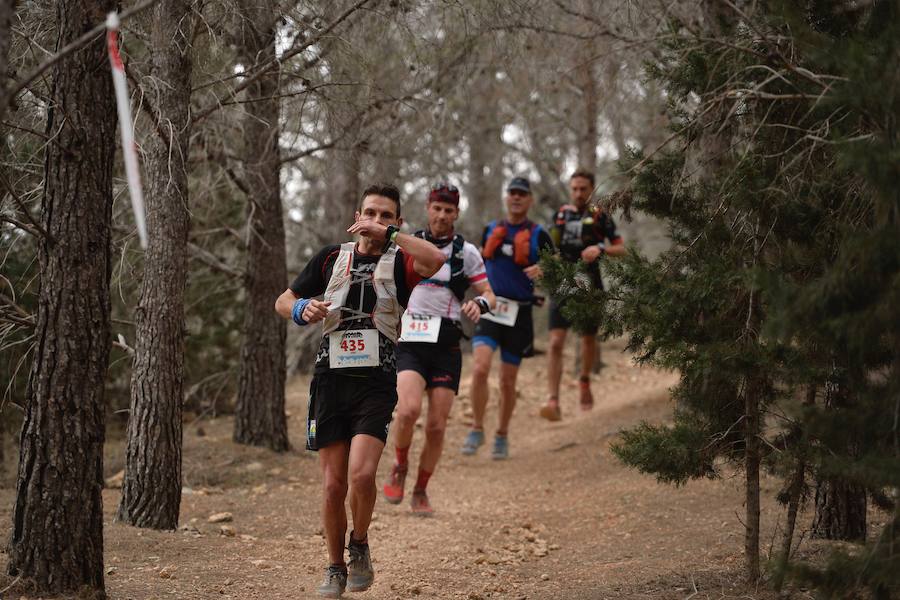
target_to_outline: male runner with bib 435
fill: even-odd
[[[404,496],[404,485],[408,469],[408,454],[417,420],[421,414],[423,392],[427,391],[429,399],[424,443],[411,500],[413,514],[430,515],[433,511],[426,493],[426,486],[434,471],[442,450],[447,421],[454,397],[458,391],[462,362],[460,346],[461,331],[459,321],[461,313],[476,323],[495,303],[482,258],[476,247],[454,232],[454,224],[459,215],[459,191],[455,186],[440,182],[431,188],[427,205],[428,228],[414,234],[431,242],[441,249],[446,259],[444,266],[434,276],[419,283],[413,291],[403,317],[401,338],[396,350],[398,377],[398,410],[394,436],[396,459],[389,478],[383,489],[385,498],[389,503],[399,504]],[[465,292],[471,285],[477,295],[471,301],[463,302]]]
[[[395,346],[399,334],[401,314],[416,283],[435,274],[445,262],[444,253],[427,241],[398,231],[401,224],[399,191],[392,185],[374,185],[366,189],[349,233],[360,236],[359,242],[327,246],[316,254],[293,283],[276,301],[276,312],[300,325],[324,321],[323,338],[316,359],[314,378],[311,382],[307,428],[307,448],[318,451],[324,480],[323,521],[330,563],[318,592],[320,596],[337,598],[346,590],[365,591],[375,578],[369,554],[367,534],[377,494],[375,476],[397,400]],[[353,525],[349,541],[349,565],[344,560],[344,546],[347,523],[345,504],[349,485]]]

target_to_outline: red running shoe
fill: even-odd
[[[399,465],[395,463],[392,467],[389,480],[383,487],[383,491],[385,499],[388,503],[395,504],[402,502],[404,495],[404,485],[408,470],[408,465]]]
[[[424,490],[414,490],[411,499],[411,509],[414,515],[421,516],[431,516],[434,511],[429,501],[427,494]]]

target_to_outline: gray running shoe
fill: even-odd
[[[480,446],[484,444],[484,432],[480,430],[476,430],[472,429],[468,434],[461,449],[461,453],[464,455],[474,455]]]
[[[345,567],[338,565],[330,565],[325,572],[325,577],[321,585],[317,589],[318,595],[327,598],[340,598],[347,585],[348,574]]]
[[[507,459],[509,454],[509,446],[507,437],[497,435],[494,440],[494,446],[492,452],[492,458],[495,460],[500,460]]]
[[[352,531],[350,541],[348,545],[349,555],[347,583],[347,590],[351,592],[357,592],[367,590],[372,584],[374,580],[374,571],[372,566],[368,544],[353,542]]]

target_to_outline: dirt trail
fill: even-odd
[[[428,488],[437,514],[428,520],[411,516],[407,503],[392,507],[379,498],[370,537],[377,575],[371,591],[347,596],[373,600],[416,597],[549,599],[554,598],[766,598],[767,594],[741,588],[742,539],[740,479],[695,482],[678,491],[621,466],[609,451],[609,443],[619,430],[643,420],[662,421],[671,413],[667,390],[676,379],[670,374],[634,367],[616,342],[603,345],[607,368],[593,382],[599,405],[589,414],[578,414],[575,383],[563,385],[564,421],[550,425],[536,416],[545,395],[545,356],[527,361],[521,374],[519,403],[510,434],[511,458],[504,462],[493,462],[486,446],[474,457],[463,457],[457,452],[465,433],[468,380],[452,414],[444,457]],[[112,599],[183,598],[313,598],[326,559],[319,521],[320,485],[315,456],[302,450],[307,380],[301,377],[290,384],[288,406],[294,451],[283,456],[231,443],[231,419],[222,418],[185,430],[185,492],[182,505],[182,529],[176,532],[143,531],[112,522],[119,491],[105,491],[107,586]],[[0,498],[0,535],[8,536],[12,493],[4,489]],[[209,515],[230,511],[234,521],[223,525],[208,523]],[[391,465],[392,447],[389,442],[379,470],[379,483]],[[497,411],[497,385],[493,380],[488,432]],[[419,428],[410,456],[415,469],[423,432]],[[115,470],[121,451],[111,447],[108,467]],[[770,537],[774,524],[763,524]]]

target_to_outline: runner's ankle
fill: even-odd
[[[408,455],[410,446],[406,446],[405,448],[395,447],[395,461],[398,466],[405,467],[408,463]]]
[[[355,539],[355,534],[352,530],[349,539],[349,544],[356,545],[366,545],[368,541],[367,537],[367,533],[362,539]]]
[[[414,486],[414,492],[424,492],[426,488],[432,474],[433,473],[420,468],[418,474],[416,482]]]

